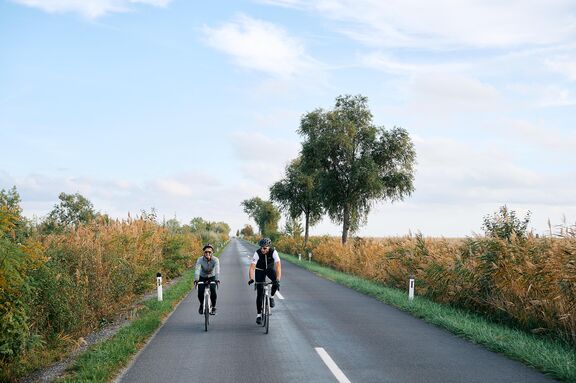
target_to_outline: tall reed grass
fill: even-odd
[[[406,289],[410,275],[415,277],[417,293],[439,302],[477,312],[495,321],[502,322],[536,333],[541,333],[576,346],[576,236],[573,228],[562,232],[564,236],[538,237],[530,235],[522,238],[513,236],[510,240],[479,236],[461,239],[425,238],[421,235],[379,239],[353,239],[343,246],[338,238],[324,237],[312,237],[305,249],[301,240],[284,236],[275,242],[275,246],[283,252],[306,255],[311,251],[313,260],[338,270],[373,280],[387,286]]]
[[[59,233],[42,236],[36,233],[22,245],[0,238],[0,316],[2,320],[0,340],[0,381],[12,380],[26,369],[34,367],[34,356],[63,341],[72,344],[75,340],[112,319],[134,302],[137,296],[155,287],[155,274],[160,271],[166,278],[174,278],[193,265],[200,252],[202,245],[200,237],[191,233],[178,233],[170,231],[147,218],[120,220],[102,219]]]

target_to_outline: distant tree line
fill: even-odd
[[[204,243],[218,244],[223,242],[228,238],[230,231],[230,226],[224,222],[214,222],[205,220],[200,217],[195,217],[187,224],[181,225],[179,221],[175,218],[170,219],[164,222],[163,226],[169,230],[176,233],[190,233],[198,235]]]

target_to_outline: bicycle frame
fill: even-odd
[[[200,281],[196,284],[199,285],[207,285],[204,289],[203,309],[205,321],[204,326],[206,331],[208,330],[209,320],[211,308],[212,308],[211,303],[211,297],[210,286],[212,285],[216,285],[216,282],[212,281],[208,283]]]
[[[265,327],[265,333],[268,334],[269,332],[269,327],[271,311],[270,304],[270,286],[273,282],[255,282],[255,285],[263,285],[264,289],[264,295],[262,303],[262,326]]]

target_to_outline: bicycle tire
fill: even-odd
[[[264,309],[263,316],[264,318],[265,334],[268,334],[269,332],[270,311],[270,309],[269,296],[266,296]]]
[[[266,317],[265,321],[266,325],[265,330],[265,334],[268,334],[269,332],[270,314],[270,310],[269,301],[268,304],[266,306],[266,312],[265,317]]]
[[[262,310],[262,325],[260,326],[265,327],[266,325],[266,297],[265,295],[263,299]]]
[[[208,299],[210,299],[208,295],[207,297],[205,294],[204,301],[204,310],[205,324],[204,322],[205,331],[208,331],[209,319],[209,308]]]

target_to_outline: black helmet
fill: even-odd
[[[258,243],[260,247],[268,247],[270,246],[272,242],[270,238],[262,238]]]
[[[203,248],[203,250],[204,252],[207,248],[211,248],[213,252],[214,251],[214,247],[211,244],[207,243],[209,244],[205,244]]]

